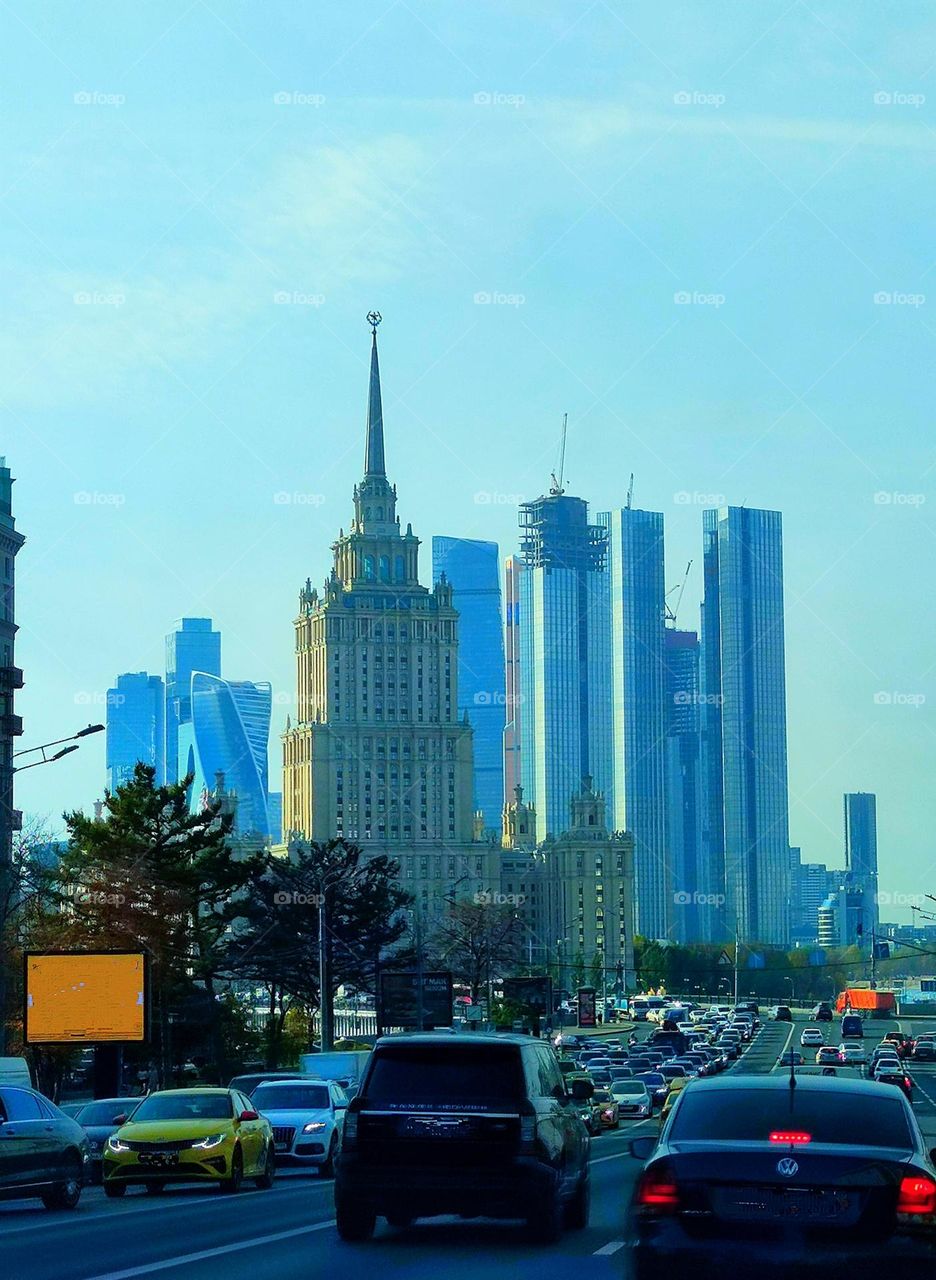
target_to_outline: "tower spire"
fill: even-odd
[[[367,321],[372,329],[372,342],[366,432],[365,478],[376,476],[386,477],[385,464],[381,396],[376,332],[382,318],[379,312],[372,311],[367,314]]]

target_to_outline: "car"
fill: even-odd
[[[120,1127],[118,1120],[132,1112],[141,1101],[140,1095],[133,1097],[117,1097],[86,1102],[79,1107],[73,1117],[82,1128],[87,1136],[90,1156],[89,1165],[90,1183],[99,1184],[102,1180],[103,1150],[107,1139]]]
[[[241,1091],[249,1098],[254,1090],[261,1084],[273,1080],[290,1080],[317,1079],[321,1078],[298,1070],[296,1071],[261,1071],[235,1076],[228,1084],[227,1089]]]
[[[691,1083],[690,1078],[688,1077],[677,1078],[670,1081],[669,1088],[661,1110],[661,1120],[665,1121],[682,1091]]]
[[[837,1046],[823,1044],[817,1050],[815,1057],[816,1064],[821,1065],[836,1065],[839,1061],[839,1050]]]
[[[635,1078],[642,1081],[646,1086],[653,1102],[654,1106],[662,1106],[668,1090],[668,1082],[662,1074],[656,1071],[638,1073]]]
[[[800,1066],[804,1064],[804,1057],[799,1051],[792,1049],[787,1049],[779,1056],[777,1065],[780,1067]]]
[[[841,1018],[840,1030],[842,1040],[849,1039],[862,1039],[864,1034],[862,1018],[858,1015],[854,1014],[846,1014]]]
[[[775,1008],[773,1015],[773,1020],[777,1021],[792,1022],[792,1011],[788,1006],[780,1005]]]
[[[609,1089],[595,1090],[590,1101],[591,1119],[590,1132],[599,1133],[604,1129],[618,1129],[620,1125],[619,1101]]]
[[[630,1200],[627,1229],[634,1280],[661,1280],[675,1276],[712,1277],[848,1276],[850,1280],[931,1268],[936,1237],[936,1170],[908,1101],[889,1086],[868,1081],[800,1075],[793,1090],[783,1075],[694,1083],[680,1092],[659,1135],[632,1139],[629,1152],[645,1163]]]
[[[828,1002],[819,1002],[812,1011],[811,1018],[813,1022],[833,1021],[833,1014],[831,1006]]]
[[[524,1035],[452,1036],[429,1032],[386,1036],[377,1039],[357,1093],[346,1113],[335,1181],[335,1218],[339,1238],[347,1243],[370,1239],[379,1214],[394,1226],[408,1226],[415,1218],[445,1214],[525,1219],[530,1236],[543,1244],[557,1241],[564,1224],[580,1230],[589,1224],[589,1136],[574,1104],[592,1099],[592,1083],[574,1078],[569,1091],[548,1045]]]
[[[883,1071],[875,1074],[875,1082],[892,1085],[900,1088],[908,1100],[912,1102],[914,1089],[914,1080],[901,1068],[894,1070]]]
[[[618,1104],[620,1116],[643,1118],[651,1116],[653,1112],[653,1100],[646,1083],[642,1080],[633,1078],[614,1082],[611,1091]]]
[[[0,1199],[39,1197],[47,1209],[75,1209],[79,1202],[83,1186],[90,1181],[90,1143],[83,1128],[37,1091],[31,1088],[2,1085],[0,1089]]]
[[[912,1049],[912,1039],[901,1031],[891,1031],[886,1033],[881,1044],[891,1044],[895,1049],[899,1057],[903,1058],[911,1053]]]
[[[823,1031],[818,1027],[812,1026],[808,1026],[803,1029],[800,1038],[800,1043],[802,1047],[817,1047],[823,1044],[825,1039]]]
[[[859,1043],[852,1041],[841,1043],[839,1050],[839,1061],[851,1065],[864,1064],[866,1060],[866,1053],[864,1047]]]
[[[291,1081],[267,1081],[256,1089],[251,1097],[252,1106],[270,1121],[272,1128],[277,1161],[284,1159],[301,1164],[316,1166],[323,1176],[332,1176],[341,1138],[341,1127],[348,1100],[342,1088],[333,1081]]]
[[[936,1041],[926,1036],[918,1036],[913,1043],[913,1049],[912,1056],[915,1060],[922,1061],[932,1061],[936,1060]]]
[[[105,1143],[103,1154],[103,1186],[107,1198],[122,1197],[129,1186],[143,1185],[149,1193],[157,1193],[167,1185],[192,1182],[216,1184],[223,1192],[236,1193],[246,1178],[254,1181],[258,1187],[269,1189],[274,1183],[276,1155],[272,1126],[255,1108],[245,1094],[238,1090],[194,1087],[190,1088],[153,1091],[144,1098]]]
[[[876,1060],[874,1064],[869,1067],[869,1075],[876,1080],[881,1074],[894,1073],[903,1073],[903,1066],[895,1055],[891,1057],[882,1057]]]
[[[603,1042],[603,1047],[606,1053],[608,1054],[619,1051],[623,1048],[620,1040],[616,1038],[611,1038]]]

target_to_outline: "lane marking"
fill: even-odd
[[[629,1151],[619,1152],[589,1160],[589,1164],[596,1164],[603,1163],[608,1161],[631,1157]]]
[[[265,1245],[332,1228],[335,1224],[335,1219],[328,1221],[259,1237],[247,1237],[232,1243],[131,1268],[99,1274],[88,1280],[130,1280],[134,1277],[143,1276],[229,1254],[247,1248]]]
[[[592,1256],[611,1256],[625,1246],[625,1241],[612,1241],[594,1251]]]

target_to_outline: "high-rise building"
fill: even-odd
[[[520,577],[521,775],[524,794],[535,814],[537,840],[563,832],[568,822],[570,796],[579,789],[583,777],[590,776],[614,813],[613,792],[608,536],[603,525],[589,523],[587,502],[555,488],[547,495],[520,506],[522,573]]]
[[[196,671],[217,676],[221,674],[221,634],[213,630],[210,618],[182,618],[176,629],[166,637],[166,704],[165,727],[166,737],[165,756],[167,781],[174,782],[185,776],[185,768],[180,764],[179,747],[179,726],[191,722],[191,675]]]
[[[672,866],[673,896],[675,908],[675,939],[685,943],[708,942],[716,935],[719,916],[707,884],[702,849],[702,796],[700,701],[700,643],[696,632],[668,627],[665,632],[666,786],[668,859]]]
[[[433,581],[449,580],[453,591],[453,604],[458,613],[458,717],[467,716],[473,728],[474,790],[472,803],[476,813],[481,813],[484,828],[499,835],[504,798],[503,743],[506,704],[504,645],[499,576],[499,559],[497,543],[436,535],[432,540]]]
[[[729,507],[704,511],[704,596],[702,612],[703,703],[703,744],[705,775],[705,860],[725,900],[722,935],[752,942],[787,944],[790,934],[790,882],[784,644],[782,537],[780,512]]]
[[[165,689],[162,677],[144,672],[118,674],[115,687],[108,689],[106,697],[106,751],[107,789],[112,792],[131,778],[137,763],[141,762],[154,768],[156,785],[165,783]]]
[[[335,562],[320,594],[308,579],[300,594],[295,633],[297,668],[297,721],[284,732],[283,827],[286,841],[293,835],[314,840],[344,837],[361,844],[367,852],[384,852],[399,860],[403,887],[413,893],[426,920],[444,910],[444,895],[458,881],[460,897],[490,886],[493,845],[474,844],[472,727],[458,712],[458,618],[451,583],[439,581],[430,592],[418,582],[418,539],[409,524],[403,533],[396,511],[397,493],[386,475],[380,381],[376,337],[377,314],[371,316],[373,331],[363,480],[353,489],[354,510],[349,532],[341,531],[332,548]]]
[[[520,761],[522,704],[520,668],[520,582],[524,564],[517,555],[505,559],[504,572],[504,619],[506,714],[503,747],[504,771],[504,804],[509,803],[514,798],[517,786],[521,784],[521,765]]]
[[[15,665],[14,644],[17,627],[15,620],[15,559],[25,540],[24,535],[16,530],[12,507],[12,488],[14,481],[5,459],[0,457],[0,580],[0,736],[0,913],[5,911],[12,892],[10,881],[14,832],[21,828],[21,813],[14,808],[13,779],[14,774],[13,757],[15,739],[22,734],[22,721],[13,708],[15,691],[23,687],[23,672]],[[0,1024],[5,1016],[7,988],[7,960],[0,955]],[[4,1029],[0,1026],[0,1054],[6,1051]]]
[[[665,782],[667,755],[667,717],[665,707],[664,622],[664,535],[662,514],[628,508],[599,514],[598,521],[608,532],[609,557],[613,759],[613,818],[615,829],[629,831],[634,837],[637,931],[648,938],[671,938],[674,924],[674,893],[685,890],[675,879],[673,862],[667,851]]]
[[[191,674],[190,695],[190,718],[178,725],[180,776],[194,775],[191,790],[193,807],[199,807],[203,796],[215,787],[217,775],[222,774],[226,791],[236,796],[235,833],[239,835],[253,834],[278,840],[279,834],[273,832],[268,809],[268,741],[272,703],[271,684],[226,680],[217,675],[196,671]]]
[[[865,928],[869,933],[879,922],[878,896],[878,868],[876,814],[876,794],[859,792],[844,794],[845,865],[854,882],[865,889],[870,918],[865,920]]]

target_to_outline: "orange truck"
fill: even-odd
[[[886,1017],[895,1015],[897,1008],[895,993],[891,991],[874,990],[867,988],[848,988],[838,995],[836,1003],[837,1012],[853,1011],[868,1017]]]

